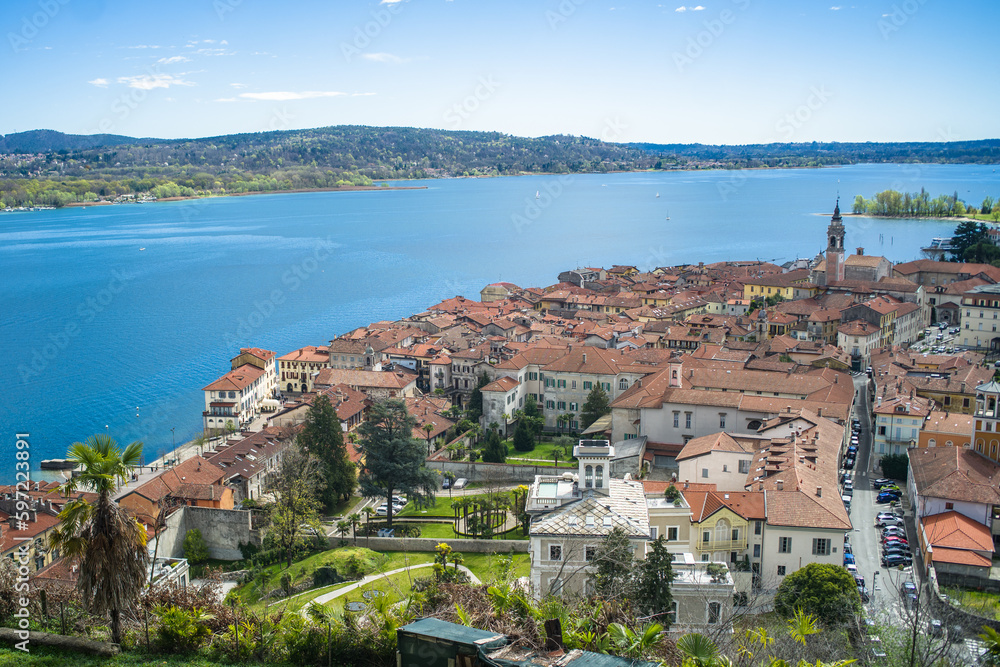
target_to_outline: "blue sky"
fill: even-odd
[[[888,0],[856,3],[802,0],[703,0],[705,4],[626,0],[421,0],[382,1],[148,0],[7,0],[0,4],[0,61],[4,94],[0,133],[46,128],[81,134],[100,132],[170,138],[353,124],[492,130],[527,136],[565,133],[622,141],[737,143],[781,141],[942,141],[998,137],[1000,89],[995,80],[998,61],[994,32],[1000,18],[1000,3],[963,0]]]

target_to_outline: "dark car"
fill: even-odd
[[[905,555],[893,555],[882,556],[882,566],[887,568],[892,567],[896,567],[902,565],[910,565],[912,562],[912,557]]]
[[[901,592],[904,594],[914,594],[917,592],[917,588],[916,584],[912,581],[905,581],[901,586]]]
[[[876,489],[880,489],[884,486],[894,484],[893,480],[886,478],[879,478],[872,481],[872,486]]]
[[[861,585],[858,588],[860,596],[862,603],[867,603],[870,601],[870,597],[869,592],[866,586]]]
[[[855,460],[854,458],[847,458],[844,462],[843,467],[846,469],[850,470],[854,468]]]
[[[876,498],[876,503],[881,504],[885,504],[893,502],[898,501],[900,497],[899,494],[890,492],[880,492]]]

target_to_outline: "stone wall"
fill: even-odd
[[[490,481],[502,483],[532,483],[536,475],[548,475],[559,474],[563,472],[576,472],[576,467],[557,468],[550,466],[541,466],[520,464],[477,462],[428,460],[425,465],[428,469],[436,471],[443,476],[443,472],[450,471],[455,474],[456,478],[465,478],[472,482],[479,482]]]
[[[167,527],[159,536],[158,557],[184,558],[183,542],[188,530],[199,529],[207,544],[210,557],[222,560],[238,560],[242,558],[238,544],[251,542],[251,512],[243,510],[225,510],[221,509],[185,506],[172,513],[167,519]]]
[[[518,553],[528,553],[530,544],[529,540],[484,540],[462,539],[420,538],[379,538],[375,537],[365,538],[359,537],[357,544],[376,551],[400,551],[433,552],[439,543],[445,542],[452,546],[454,550],[467,553],[507,553],[511,551]],[[330,536],[330,542],[331,548],[338,546],[341,537]]]

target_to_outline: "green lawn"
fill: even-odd
[[[509,444],[507,462],[519,462],[515,459],[539,459],[548,461],[548,465],[555,465],[552,454],[557,444],[551,441],[537,441],[533,450],[526,452],[520,452],[514,449],[511,441],[505,441]],[[576,464],[566,460],[565,454],[561,454],[559,458],[559,466],[575,467]],[[522,461],[525,463],[530,463],[538,465],[545,465],[534,461]]]
[[[361,501],[360,496],[351,496],[348,500],[340,503],[332,508],[328,516],[335,517],[342,517],[346,518],[346,513]]]
[[[976,590],[955,588],[941,587],[942,593],[948,595],[951,600],[966,610],[980,615],[1000,620],[1000,594]]]
[[[453,500],[465,498],[470,499],[483,497],[487,494],[482,494],[452,497],[442,492],[436,496],[435,501],[433,506],[417,509],[416,504],[411,502],[398,514],[394,515],[401,518],[410,517],[439,517],[450,518],[454,517],[454,511],[451,505]]]

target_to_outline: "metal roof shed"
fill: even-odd
[[[506,644],[506,636],[440,620],[435,618],[424,618],[397,629],[398,654],[399,658],[398,667],[456,667],[462,665],[477,665],[481,649],[494,649]]]

